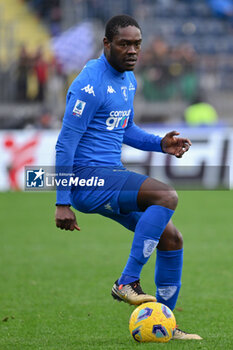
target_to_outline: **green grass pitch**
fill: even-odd
[[[111,298],[110,291],[114,281],[119,277],[128,256],[132,234],[118,224],[97,215],[77,214],[81,232],[71,232],[58,230],[54,224],[54,193],[0,193],[0,350],[41,350],[112,349],[116,350],[143,349],[199,349],[222,350],[233,349],[233,250],[232,237],[233,191],[218,191],[186,192],[179,192],[180,201],[173,221],[183,234],[185,251],[182,287],[175,314],[180,328],[200,334],[204,339],[200,341],[171,341],[166,344],[137,344],[131,337],[128,330],[128,321],[133,308],[123,303],[118,303]],[[155,254],[144,268],[141,280],[143,288],[149,293],[155,293],[153,272],[154,273]]]

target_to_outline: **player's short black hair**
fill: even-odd
[[[128,15],[122,14],[123,15],[118,15],[111,18],[110,19],[107,23],[105,29],[105,36],[110,42],[112,41],[114,36],[118,34],[118,28],[124,28],[130,26],[134,26],[138,28],[141,32],[141,29],[139,25],[136,20],[132,17]]]

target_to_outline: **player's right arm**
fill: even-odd
[[[68,181],[71,173],[72,175],[74,155],[81,138],[95,114],[101,102],[96,83],[90,80],[87,74],[81,74],[81,78],[76,79],[68,91],[67,98],[66,108],[63,120],[63,124],[56,145],[56,165],[57,181],[66,178]],[[70,208],[71,203],[70,198],[70,188],[68,187],[57,186],[57,194],[55,218],[56,226],[62,229],[69,230],[79,229],[77,224],[75,215]]]
[[[56,174],[68,174],[72,173],[72,164],[74,156],[75,151],[78,145],[81,135],[75,131],[63,124],[62,128],[59,135],[56,146]],[[56,226],[62,229],[69,230],[73,231],[75,228],[80,230],[77,224],[76,219],[74,212],[70,208],[70,188],[65,189],[58,186],[57,189],[57,194],[56,209],[55,216]],[[61,180],[65,178],[69,179],[69,176],[61,176],[57,175],[57,180]]]

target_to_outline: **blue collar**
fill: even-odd
[[[104,53],[100,56],[100,60],[101,58],[105,63],[109,70],[115,75],[121,78],[124,78],[126,74],[125,72],[120,72],[116,70],[116,69],[112,67],[106,58],[105,54]]]

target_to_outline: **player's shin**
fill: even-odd
[[[172,310],[174,309],[176,304],[179,293],[181,286],[181,281],[183,261],[183,249],[176,250],[170,251],[162,251],[157,249],[157,254],[155,270],[155,283],[157,288],[156,295],[157,301],[166,305]]]
[[[129,258],[125,268],[119,280],[119,284],[127,284],[137,280],[140,278],[140,274],[143,266],[148,260],[151,255],[155,249],[164,230],[167,224],[171,218],[174,212],[173,210],[160,206],[154,205],[146,209],[140,218],[136,226],[135,233],[133,241]]]

